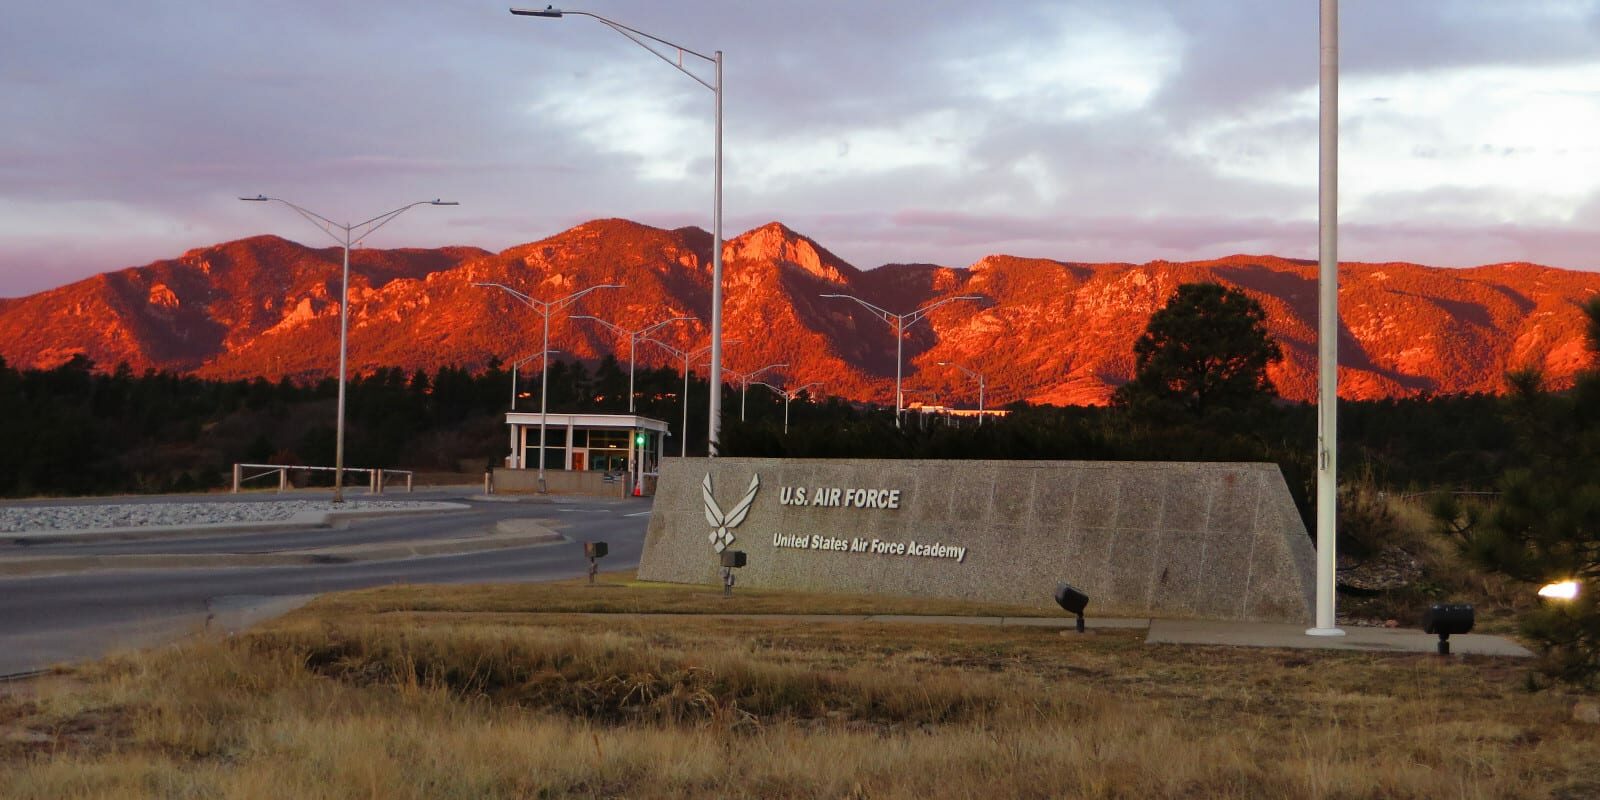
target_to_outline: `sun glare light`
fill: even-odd
[[[1579,584],[1575,579],[1549,583],[1538,590],[1538,595],[1547,598],[1565,600],[1573,600],[1578,596]]]

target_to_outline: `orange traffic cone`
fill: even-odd
[[[640,476],[636,482],[633,492],[633,497],[642,497],[642,476]]]

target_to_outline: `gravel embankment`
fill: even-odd
[[[0,532],[23,532],[244,523],[282,521],[304,512],[362,512],[418,510],[435,507],[437,504],[406,501],[353,500],[337,505],[328,500],[287,500],[279,501],[123,504],[58,506],[37,506],[0,508]]]

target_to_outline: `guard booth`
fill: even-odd
[[[551,492],[617,496],[652,495],[668,429],[667,422],[637,415],[552,413],[544,414],[545,428],[544,458],[547,488]],[[534,412],[510,412],[505,416],[510,432],[510,453],[506,459],[506,468],[495,471],[494,482],[497,491],[536,491],[538,486],[539,437],[541,414]]]

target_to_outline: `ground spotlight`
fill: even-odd
[[[608,546],[606,542],[600,541],[584,542],[584,552],[589,561],[588,574],[590,586],[594,585],[598,569],[597,564],[597,559],[604,557],[608,554]]]
[[[722,572],[724,587],[724,597],[730,596],[735,580],[733,569],[745,567],[747,563],[747,555],[744,551],[726,550],[721,553]]]
[[[1538,595],[1543,598],[1569,601],[1576,599],[1579,593],[1579,585],[1578,581],[1570,579],[1547,584],[1538,590]]]
[[[1082,634],[1085,630],[1085,624],[1084,611],[1089,600],[1085,593],[1066,583],[1059,583],[1055,593],[1055,600],[1065,611],[1076,615],[1076,631]]]
[[[1424,613],[1422,622],[1426,633],[1439,636],[1438,652],[1442,655],[1450,655],[1449,636],[1453,634],[1466,634],[1474,628],[1475,614],[1473,606],[1469,604],[1434,604]]]

